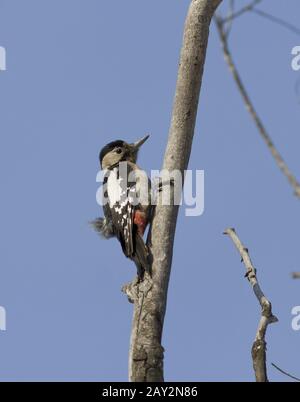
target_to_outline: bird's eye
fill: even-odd
[[[118,154],[121,154],[122,153],[122,149],[120,148],[116,148],[115,152]]]

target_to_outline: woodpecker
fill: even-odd
[[[146,174],[136,163],[139,150],[142,145],[149,137],[148,135],[133,143],[128,143],[122,140],[117,140],[109,143],[102,148],[99,155],[100,167],[104,172],[103,191],[104,201],[103,206],[104,218],[98,218],[92,222],[93,228],[105,238],[109,238],[116,237],[120,243],[124,254],[134,262],[137,268],[138,277],[141,279],[145,271],[150,273],[149,250],[143,239],[143,236],[150,219],[151,213],[151,184]]]

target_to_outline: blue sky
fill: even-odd
[[[0,46],[5,46],[7,53],[7,71],[0,73],[0,179],[1,183],[0,236],[0,304],[7,310],[7,332],[0,332],[0,380],[59,380],[126,381],[132,307],[120,291],[123,284],[131,280],[135,273],[133,265],[124,258],[116,241],[103,241],[88,227],[88,221],[101,213],[95,199],[97,187],[98,151],[106,143],[119,137],[131,141],[149,132],[151,136],[140,155],[140,164],[147,170],[160,168],[169,126],[184,22],[189,1],[159,0],[150,1],[62,0],[0,0]],[[183,381],[252,381],[253,377],[250,351],[261,311],[244,276],[244,268],[232,243],[222,233],[227,226],[234,227],[249,249],[263,289],[272,302],[274,311],[280,321],[268,330],[268,360],[299,376],[300,370],[298,355],[300,333],[291,329],[292,308],[300,304],[300,283],[291,279],[291,271],[300,270],[299,251],[299,222],[300,204],[274,162],[247,113],[224,62],[215,28],[212,25],[190,168],[205,170],[205,213],[200,217],[186,217],[181,210],[178,223],[164,334],[166,380]],[[291,49],[300,43],[300,37],[250,12],[235,22],[230,39],[231,48],[248,90],[274,141],[293,172],[300,179],[299,154],[299,100],[295,93],[295,85],[300,75],[291,69]],[[265,0],[260,8],[299,26],[299,5],[297,0]],[[288,380],[270,366],[270,380]],[[241,7],[246,1],[235,1]]]

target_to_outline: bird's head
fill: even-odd
[[[122,140],[117,140],[109,143],[103,147],[99,155],[100,164],[102,169],[109,169],[117,164],[122,161],[127,161],[135,163],[137,159],[139,149],[144,142],[150,137],[148,135],[133,143],[127,143]]]

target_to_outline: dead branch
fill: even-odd
[[[254,342],[252,348],[252,353],[253,365],[257,382],[268,382],[266,363],[266,343],[265,338],[268,325],[279,320],[273,315],[271,302],[266,298],[259,285],[256,274],[256,270],[253,265],[247,248],[242,244],[235,231],[235,229],[231,228],[225,230],[224,234],[229,235],[240,254],[243,262],[246,268],[246,276],[252,287],[255,295],[261,306],[262,312]]]
[[[233,60],[233,58],[229,48],[226,34],[223,21],[220,17],[215,17],[216,24],[222,46],[223,51],[226,63],[227,63],[240,93],[247,109],[257,128],[259,133],[266,144],[273,157],[279,168],[285,176],[289,182],[293,189],[296,196],[300,199],[300,184],[290,170],[282,157],[276,148],[261,119],[258,115],[253,104],[243,83],[241,77]]]

